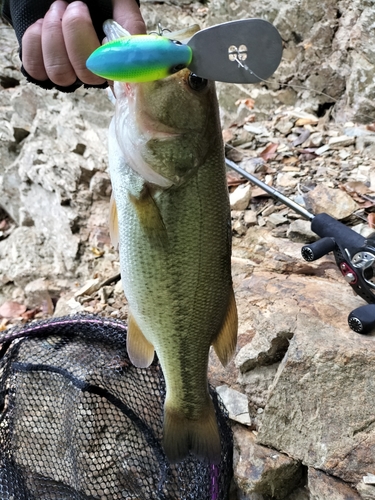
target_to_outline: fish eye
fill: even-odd
[[[171,68],[170,73],[172,74],[177,72],[185,68],[186,66],[183,64],[179,64]]]
[[[176,45],[183,45],[182,42],[181,42],[177,40],[171,40],[173,44],[174,43]]]
[[[189,85],[192,89],[196,91],[200,91],[204,90],[207,86],[208,82],[208,80],[200,77],[194,74],[195,73],[190,73],[188,79]]]

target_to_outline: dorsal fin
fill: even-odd
[[[231,289],[226,315],[221,330],[213,342],[214,349],[219,359],[223,366],[226,366],[235,353],[237,340],[238,320],[237,310],[233,288]]]

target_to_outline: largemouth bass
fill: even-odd
[[[129,307],[127,347],[130,359],[137,367],[148,367],[153,360],[155,349],[166,381],[166,396],[164,411],[163,447],[170,462],[180,461],[190,453],[214,463],[219,463],[221,450],[219,433],[213,405],[208,389],[207,374],[209,351],[212,344],[222,364],[226,365],[235,351],[237,332],[237,313],[231,278],[231,226],[223,147],[218,107],[214,83],[197,77],[185,69],[162,80],[133,84],[113,82],[117,108],[109,130],[109,153],[110,173],[115,203],[111,210],[111,231],[114,239],[118,239],[122,280]],[[111,21],[105,28],[108,40],[125,34],[124,30]]]

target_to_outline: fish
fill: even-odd
[[[163,79],[139,83],[114,82],[113,88],[116,99],[115,113],[109,128],[109,167],[113,193],[110,211],[110,230],[113,243],[118,244],[123,288],[129,305],[127,348],[130,360],[136,367],[147,368],[152,362],[156,351],[166,382],[162,444],[169,463],[180,462],[191,454],[211,464],[219,464],[221,457],[220,434],[213,404],[209,392],[207,373],[211,345],[224,367],[233,356],[236,347],[238,320],[231,274],[231,219],[219,111],[214,82],[205,80],[184,69]],[[106,36],[124,36],[124,29],[112,22]]]

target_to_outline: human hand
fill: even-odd
[[[24,69],[34,79],[38,81],[44,81],[49,79],[58,86],[67,87],[75,83],[78,78],[81,82],[91,85],[100,85],[106,81],[92,73],[86,68],[86,60],[93,51],[101,45],[94,28],[88,7],[83,1],[76,1],[69,3],[63,0],[55,0],[43,19],[39,19],[26,30],[22,39],[22,60]],[[132,34],[146,33],[145,25],[138,6],[135,0],[112,0],[113,8],[113,19],[126,29]]]

